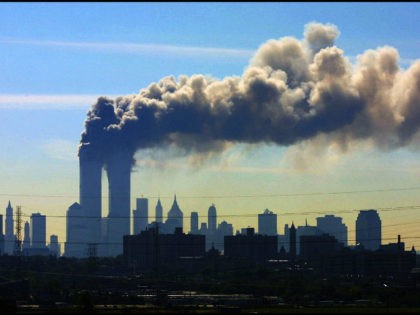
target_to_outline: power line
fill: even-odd
[[[178,194],[178,197],[185,199],[194,199],[211,198],[215,199],[230,198],[241,198],[282,197],[310,196],[323,195],[329,195],[352,194],[363,193],[386,192],[399,191],[420,190],[420,187],[414,186],[416,187],[393,188],[366,190],[341,191],[331,192],[324,192],[302,193],[284,193],[262,194],[226,195],[203,195],[191,196],[187,195],[183,196]],[[77,195],[61,195],[39,194],[27,194],[5,193],[0,193],[0,196],[28,197],[58,198],[74,198],[78,199],[80,197]],[[164,199],[173,198],[173,196],[160,196],[145,196],[148,198],[155,199],[159,198]],[[101,199],[108,199],[110,196],[101,196]],[[87,197],[85,198],[99,198],[97,197]],[[133,197],[130,199],[134,200],[137,198]]]

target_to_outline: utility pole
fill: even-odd
[[[17,256],[21,256],[22,248],[22,226],[21,228],[22,222],[22,217],[21,206],[17,206],[16,217],[16,235],[14,251],[14,255]]]

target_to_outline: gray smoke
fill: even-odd
[[[420,125],[420,60],[404,71],[398,67],[398,52],[394,48],[384,47],[364,52],[353,67],[342,51],[333,44],[339,33],[336,26],[328,24],[311,23],[306,26],[303,40],[287,37],[268,41],[260,46],[241,77],[229,77],[219,80],[202,75],[180,76],[177,80],[171,76],[151,84],[135,95],[119,97],[113,100],[101,96],[88,113],[81,139],[80,150],[92,150],[105,162],[108,155],[117,150],[127,150],[133,156],[138,149],[172,147],[180,150],[186,154],[197,154],[202,160],[226,149],[229,145],[237,143],[290,145],[298,143],[325,143],[314,139],[322,136],[336,143],[345,151],[349,142],[369,140],[382,149],[391,149],[411,144]]]

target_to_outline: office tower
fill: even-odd
[[[277,214],[276,214],[271,211],[267,209],[266,208],[262,214],[258,214],[258,233],[262,235],[267,235],[276,236],[277,234]]]
[[[24,232],[23,247],[23,252],[27,252],[27,251],[30,247],[31,242],[30,235],[30,227],[29,222],[26,221],[24,227]]]
[[[50,235],[50,242],[49,247],[50,255],[52,255],[58,257],[61,255],[61,247],[58,241],[58,236],[56,235]]]
[[[46,247],[46,216],[39,213],[33,213],[31,216],[31,226],[30,230],[31,234],[31,248],[40,249],[42,249]]]
[[[356,222],[356,242],[358,245],[362,245],[364,249],[369,250],[376,250],[380,248],[381,244],[381,221],[379,216],[376,210],[372,209],[368,210],[360,210]]]
[[[163,223],[163,208],[160,201],[160,199],[159,197],[155,210],[155,217],[156,215],[155,221],[159,223]]]
[[[346,240],[348,239],[347,234],[347,227],[346,225],[342,223],[342,218],[340,217],[336,217],[333,215],[326,215],[323,217],[319,217],[315,220],[317,220],[317,227],[324,232],[336,238],[338,242],[340,242],[345,246],[347,246],[348,241]]]
[[[183,214],[181,210],[178,205],[175,194],[173,203],[171,208],[168,213],[168,218],[165,223],[165,228],[167,232],[167,233],[171,234],[175,232],[175,228],[180,227],[182,230],[183,226]]]
[[[5,253],[11,255],[13,254],[14,250],[15,243],[14,226],[13,213],[13,209],[11,205],[11,204],[10,200],[6,209],[5,230]]]
[[[75,202],[69,207],[67,211],[66,232],[66,236],[65,251],[64,255],[68,257],[75,257],[80,258],[87,257],[88,247],[86,238],[87,228],[86,221],[84,217],[84,211],[79,203]]]
[[[296,258],[296,229],[293,222],[289,230],[289,256],[291,260],[295,260]]]
[[[79,152],[79,200],[82,210],[79,215],[85,218],[83,224],[86,228],[81,235],[78,236],[78,239],[85,244],[85,248],[89,244],[97,244],[101,242],[101,226],[102,208],[101,195],[102,183],[101,185],[103,161],[99,157],[97,152],[87,146],[83,146]]]
[[[107,220],[107,254],[110,256],[116,256],[123,253],[123,235],[130,235],[130,180],[132,161],[132,155],[129,150],[121,149],[106,158],[108,159],[105,162],[109,186],[109,212]]]
[[[137,198],[136,201],[136,208],[133,212],[133,234],[139,234],[141,231],[146,230],[148,223],[148,199],[146,198]]]
[[[307,222],[307,220],[305,220],[305,225],[303,226],[298,226],[296,230],[296,254],[299,255],[300,255],[300,240],[302,236],[311,236],[322,235],[323,233],[322,231],[315,226],[309,226]]]
[[[190,225],[190,233],[193,234],[198,234],[198,213],[196,212],[191,212]]]
[[[217,224],[217,216],[216,209],[214,204],[213,204],[209,207],[208,212],[208,230],[210,234],[214,234],[216,232]]]
[[[216,238],[215,241],[214,246],[217,250],[224,251],[224,237],[227,236],[232,236],[233,234],[233,225],[225,221],[222,221],[218,226],[216,234]]]

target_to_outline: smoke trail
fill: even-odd
[[[315,141],[319,136],[336,143],[345,151],[349,144],[355,141],[370,140],[379,148],[390,149],[407,145],[414,140],[420,125],[420,60],[404,71],[398,67],[398,52],[394,48],[384,47],[364,52],[353,68],[342,50],[333,45],[339,33],[338,27],[328,24],[311,23],[305,26],[304,38],[300,40],[288,37],[268,41],[260,46],[241,77],[227,77],[221,80],[201,75],[173,77],[167,77],[140,90],[139,94],[109,99],[101,96],[88,113],[81,139],[80,150],[92,150],[105,161],[112,152],[124,149],[133,156],[136,150],[147,148],[176,147],[186,154],[195,154],[204,159],[225,149],[233,143],[268,143],[282,145],[313,142],[312,146],[325,141]]]

